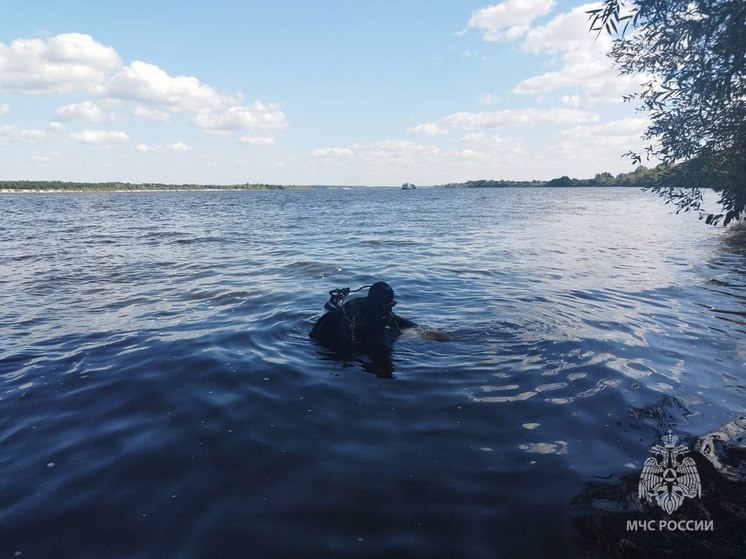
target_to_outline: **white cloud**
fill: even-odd
[[[190,152],[194,151],[193,147],[184,143],[179,142],[163,145],[157,145],[139,144],[136,146],[136,150],[142,153],[156,153],[160,154],[165,153],[186,152]]]
[[[171,115],[166,111],[150,108],[140,105],[135,105],[131,110],[132,114],[139,117],[144,118],[151,120],[163,122],[169,121]]]
[[[501,152],[505,153],[516,154],[524,153],[527,151],[520,142],[514,139],[503,137],[497,134],[489,135],[483,132],[473,132],[460,137],[460,141],[475,145],[499,148]]]
[[[501,99],[495,96],[490,94],[487,94],[479,98],[479,100],[480,104],[489,105],[493,105],[498,103],[502,100]]]
[[[441,126],[435,123],[429,122],[412,127],[408,128],[405,132],[409,135],[438,136],[443,135],[448,135],[448,129]]]
[[[218,137],[230,138],[232,134],[232,130],[212,129],[204,129],[203,132],[208,135]]]
[[[140,61],[134,61],[129,65],[124,67],[111,78],[105,90],[106,95],[112,98],[126,100],[149,105],[153,105],[175,111],[184,111],[193,112],[220,107],[228,100],[211,87],[201,83],[197,78],[189,76],[180,76],[172,77],[156,65]]]
[[[10,108],[9,105],[5,104],[0,104],[0,116],[4,115],[5,113],[9,112]]]
[[[522,45],[523,50],[537,54],[544,52],[558,53],[587,48],[589,43],[598,45],[600,51],[607,51],[611,41],[607,35],[601,34],[597,36],[589,30],[590,25],[587,12],[600,6],[592,3],[575,7],[571,11],[560,14],[544,25],[533,28],[528,32]]]
[[[378,142],[353,144],[350,148],[336,147],[319,148],[312,151],[311,155],[316,158],[325,161],[339,162],[346,159],[355,165],[365,165],[373,167],[400,167],[404,168],[409,165],[435,164],[440,150],[437,146],[419,144],[411,141],[386,140]]]
[[[172,76],[156,65],[136,60],[125,66],[114,49],[97,42],[90,36],[78,33],[55,35],[48,39],[18,39],[7,45],[0,43],[0,91],[18,94],[67,94],[82,90],[96,97],[92,100],[63,106],[58,109],[49,125],[53,129],[61,130],[64,122],[77,119],[100,122],[116,117],[115,111],[128,110],[135,116],[163,122],[168,121],[173,113],[186,113],[191,115],[194,126],[211,135],[229,136],[235,131],[259,131],[240,140],[246,143],[270,143],[275,141],[267,136],[287,127],[287,118],[278,105],[257,101],[252,104],[244,104],[242,96],[225,94],[191,76]],[[68,136],[77,141],[96,144],[116,142],[117,135],[102,136],[99,130],[94,134],[84,131]],[[0,114],[4,113],[6,105],[0,105]],[[108,115],[102,108],[113,111]]]
[[[576,94],[572,95],[564,95],[561,97],[561,101],[564,105],[575,108],[579,107],[581,103],[581,97]]]
[[[352,149],[347,148],[331,147],[323,148],[314,149],[311,153],[312,156],[319,158],[331,158],[352,156],[354,152]]]
[[[48,39],[17,39],[9,45],[0,43],[0,88],[12,93],[26,95],[60,93],[66,94],[76,91],[83,91],[94,93],[100,91],[110,73],[121,66],[121,60],[114,49],[97,42],[88,35],[77,33],[55,35]]]
[[[648,120],[644,118],[628,118],[591,126],[577,126],[559,133],[556,138],[557,142],[553,149],[556,154],[564,158],[576,161],[598,161],[607,160],[619,157],[630,149],[641,150],[643,146],[641,136],[648,125]]]
[[[36,168],[44,169],[49,167],[49,163],[58,158],[62,155],[58,152],[50,151],[43,154],[36,155],[31,158],[31,161],[35,163]]]
[[[88,129],[82,131],[69,133],[68,137],[73,140],[82,143],[93,145],[104,146],[119,145],[129,142],[129,137],[124,131],[116,131],[94,130]]]
[[[489,156],[482,152],[474,150],[468,149],[458,150],[450,151],[446,152],[445,156],[459,160],[471,161],[472,160],[483,160],[488,158]]]
[[[473,142],[474,146],[467,146],[457,149],[445,150],[438,146],[403,140],[387,140],[369,143],[356,143],[347,147],[321,148],[311,153],[315,156],[312,168],[315,176],[328,176],[327,181],[342,183],[350,180],[338,180],[340,176],[359,177],[358,181],[370,184],[401,184],[404,180],[421,184],[441,184],[447,182],[458,182],[477,177],[482,178],[493,177],[495,172],[506,173],[499,178],[515,178],[515,167],[528,164],[518,143],[512,140],[482,135]]]
[[[444,117],[444,121],[452,127],[464,129],[485,129],[512,126],[557,125],[564,124],[579,124],[593,122],[599,118],[596,114],[575,109],[556,108],[548,109],[540,109],[529,108],[525,109],[514,109],[490,112],[460,112]]]
[[[227,137],[234,131],[262,130],[267,131],[278,131],[287,127],[287,120],[285,115],[276,104],[257,101],[250,105],[241,105],[241,95],[233,96],[222,94],[211,87],[190,76],[171,76],[158,66],[140,61],[134,61],[112,77],[105,91],[110,98],[138,103],[131,109],[134,115],[150,119],[167,121],[171,112],[182,112],[194,114],[193,125],[210,135]]]
[[[245,135],[239,138],[240,142],[252,145],[268,145],[275,144],[275,139],[271,137]]]
[[[365,144],[352,144],[361,163],[373,166],[394,166],[421,165],[435,162],[440,150],[437,146],[419,144],[411,141],[403,141],[389,140]]]
[[[90,101],[86,101],[81,103],[65,105],[56,110],[55,114],[57,121],[66,121],[78,119],[85,120],[92,122],[103,122],[107,117],[103,110],[96,104]]]
[[[33,129],[28,129],[24,130],[19,130],[17,137],[19,141],[31,143],[39,141],[46,138],[46,134],[43,130]]]
[[[249,106],[233,106],[225,110],[207,110],[198,112],[194,119],[194,125],[198,128],[208,131],[255,130],[277,131],[287,127],[287,121],[285,115],[276,104],[266,104],[258,101]]]
[[[520,95],[541,95],[551,91],[570,88],[583,91],[583,97],[591,103],[602,102],[621,102],[623,95],[633,92],[641,79],[627,76],[620,77],[607,56],[612,44],[610,37],[603,33],[597,36],[589,32],[588,11],[598,4],[586,4],[559,15],[545,25],[532,29],[528,32],[522,45],[523,50],[536,54],[547,53],[553,55],[559,55],[562,65],[560,69],[529,78],[514,86],[513,93]]]
[[[554,0],[506,0],[493,6],[474,11],[468,23],[468,28],[475,28],[483,31],[482,38],[487,41],[508,40],[517,39],[528,31],[532,22],[537,18],[547,14],[555,4]]]
[[[45,139],[47,135],[44,131],[36,129],[20,129],[14,125],[0,125],[0,145],[3,145],[15,143],[34,143],[39,141]]]

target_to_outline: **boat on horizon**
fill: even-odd
[[[405,182],[402,186],[401,189],[404,190],[412,190],[416,189],[416,186],[412,183]]]

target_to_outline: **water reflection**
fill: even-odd
[[[380,347],[370,348],[365,352],[336,351],[318,346],[316,353],[321,360],[333,362],[337,363],[344,367],[359,366],[362,371],[373,374],[379,378],[384,379],[391,379],[395,378],[394,372],[397,370],[394,363],[392,348],[382,345]]]
[[[742,257],[746,258],[746,224],[742,223],[740,224],[733,225],[726,229],[722,237],[723,242],[728,246],[728,251],[737,254]]]

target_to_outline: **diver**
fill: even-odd
[[[395,314],[392,310],[397,303],[393,290],[388,283],[380,281],[370,286],[365,286],[355,291],[369,287],[368,294],[364,297],[356,297],[345,302],[344,300],[350,292],[349,288],[330,290],[330,299],[325,305],[327,313],[321,316],[310,332],[309,336],[328,348],[339,350],[368,351],[372,349],[390,347],[394,339],[401,333],[402,329],[418,327],[416,323]]]

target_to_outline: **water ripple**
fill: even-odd
[[[746,413],[742,375],[746,367],[746,237],[742,228],[716,229],[668,213],[655,197],[632,190],[565,189],[421,190],[403,200],[400,190],[318,190],[301,192],[71,194],[2,196],[4,222],[0,232],[0,340],[0,554],[29,556],[455,556],[471,557],[573,555],[569,506],[582,484],[640,467],[664,422],[697,438]],[[390,359],[335,355],[309,341],[307,333],[332,288],[368,284],[386,278],[397,289],[398,312],[439,333],[409,331],[398,340]],[[523,537],[540,524],[542,538]]]

